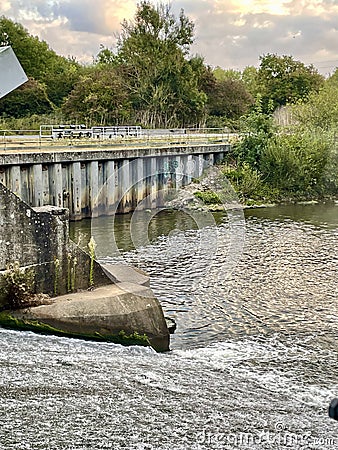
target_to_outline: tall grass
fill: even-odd
[[[322,186],[325,181],[325,175],[327,167],[329,163],[332,149],[332,142],[327,135],[323,134],[321,136],[305,131],[298,131],[291,134],[279,134],[269,139],[261,155],[259,169],[265,182],[271,186],[286,194],[294,194],[306,196],[322,192]]]
[[[308,130],[294,127],[292,132],[276,132],[271,135],[258,132],[244,138],[232,151],[232,167],[228,167],[225,174],[231,181],[241,197],[245,200],[249,198],[274,201],[316,198],[338,195],[338,152],[333,133],[325,132],[312,132]]]
[[[0,118],[0,130],[39,130],[41,125],[62,124],[63,120],[62,114],[58,112],[54,112],[50,114],[38,115],[36,114],[29,116],[21,118],[14,118],[2,116]]]

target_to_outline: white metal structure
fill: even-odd
[[[92,136],[92,129],[86,128],[86,125],[40,125],[40,137],[43,138],[61,139],[62,138],[80,138],[84,137],[91,138]]]
[[[96,138],[106,139],[110,139],[114,137],[123,137],[128,136],[139,137],[141,134],[141,126],[115,126],[101,127],[97,126],[92,128],[93,137]]]
[[[10,46],[6,46],[4,47],[0,47],[0,99],[27,81],[28,79],[25,73],[14,52]]]
[[[57,139],[66,138],[84,138],[107,139],[111,139],[117,137],[124,137],[126,136],[141,137],[141,126],[110,126],[106,127],[102,126],[97,126],[89,128],[82,124],[78,125],[79,124],[74,125],[40,125],[40,138],[47,138]]]

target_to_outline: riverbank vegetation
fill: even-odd
[[[273,120],[273,116],[264,112],[259,99],[255,108],[246,118],[246,134],[232,145],[231,152],[223,170],[224,174],[231,182],[237,191],[242,201],[248,204],[294,201],[304,201],[312,199],[326,199],[336,197],[338,193],[338,157],[336,139],[336,129],[334,124],[323,127],[308,117],[302,124],[301,117],[309,116],[309,110],[321,117],[320,112],[315,110],[315,105],[323,91],[313,96],[313,100],[293,106],[290,110],[299,118],[295,123],[283,128],[277,126]]]
[[[253,203],[329,197],[337,195],[338,188],[336,138],[336,129],[338,121],[338,70],[326,79],[312,65],[308,66],[290,56],[272,54],[260,55],[258,68],[251,66],[240,71],[206,65],[202,56],[190,54],[190,49],[194,39],[194,24],[182,10],[178,18],[173,14],[169,5],[160,3],[156,6],[150,1],[140,1],[132,21],[123,21],[115,46],[100,48],[90,64],[81,64],[72,57],[65,58],[52,50],[47,43],[33,36],[21,25],[12,21],[4,16],[0,17],[0,45],[11,45],[29,78],[28,82],[0,100],[0,129],[38,129],[41,124],[83,123],[87,126],[100,125],[139,125],[144,128],[205,127],[227,130],[237,136],[223,170],[245,203]]]

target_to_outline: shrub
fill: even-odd
[[[217,193],[209,190],[207,191],[198,191],[194,193],[194,196],[202,201],[203,201],[204,204],[208,205],[217,204],[221,204],[222,202]]]
[[[270,139],[267,144],[262,153],[259,168],[264,180],[272,186],[282,191],[287,191],[292,193],[305,194],[320,190],[321,185],[329,159],[331,148],[329,140],[325,136],[317,136],[308,132],[298,132],[290,134],[279,134]]]
[[[6,296],[9,306],[14,309],[22,308],[26,306],[30,303],[30,299],[33,295],[34,290],[35,276],[34,271],[29,269],[21,269],[19,263],[15,262],[7,266],[7,271],[3,274],[2,288],[3,294]]]
[[[251,198],[255,198],[256,199],[261,198],[263,201],[267,196],[270,197],[267,192],[267,187],[264,183],[261,176],[260,172],[256,169],[252,168],[248,163],[244,163],[235,168],[230,167],[226,167],[223,173],[228,179],[231,183],[236,191],[240,196],[244,200]]]

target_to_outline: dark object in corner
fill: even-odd
[[[329,408],[329,417],[335,420],[338,420],[338,398],[334,398],[331,402]]]

